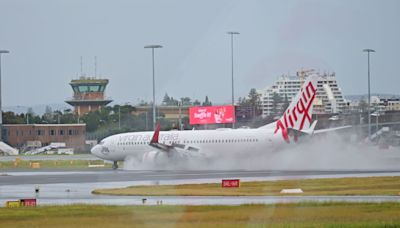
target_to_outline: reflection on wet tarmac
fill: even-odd
[[[400,196],[246,196],[236,197],[228,196],[224,197],[218,196],[155,196],[147,197],[139,196],[117,196],[95,195],[91,194],[92,190],[99,188],[116,188],[137,185],[172,184],[197,183],[219,183],[222,178],[205,178],[209,174],[223,173],[222,171],[214,172],[190,172],[192,175],[197,174],[198,179],[191,179],[191,175],[187,176],[188,179],[173,179],[177,172],[144,172],[128,172],[128,174],[143,175],[145,180],[131,181],[111,181],[103,182],[99,179],[92,183],[51,183],[51,177],[48,184],[22,184],[0,185],[0,203],[3,207],[7,200],[14,200],[24,198],[36,198],[39,205],[91,204],[130,205],[139,205],[143,204],[142,198],[147,199],[145,204],[151,205],[155,205],[161,201],[165,204],[174,205],[225,205],[258,204],[291,203],[309,201],[321,202],[334,201],[365,202],[382,202],[393,201],[400,202]],[[255,172],[256,177],[252,177],[253,172],[248,172],[246,177],[241,178],[242,181],[294,179],[317,178],[379,176],[399,176],[400,172],[396,171],[390,172],[358,172],[354,171],[344,172],[338,172],[335,174],[333,170],[328,174],[322,174],[316,171],[308,173],[307,175],[293,175],[293,173],[277,172],[270,173],[269,171],[268,175],[258,176],[260,172]],[[10,176],[5,176],[0,178],[16,178],[22,175],[29,177],[42,177],[33,173],[20,173],[14,177],[14,173],[9,173]],[[57,172],[56,175],[70,175],[79,177],[79,172]],[[111,172],[89,172],[85,174],[102,175],[106,175]],[[235,171],[234,174],[246,173],[246,171]],[[163,179],[161,178],[169,175],[170,179]],[[40,189],[36,194],[35,190],[36,188]]]

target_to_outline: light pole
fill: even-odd
[[[376,132],[378,132],[379,128],[379,121],[378,121],[380,116],[385,114],[384,113],[383,111],[382,113],[378,110],[376,111],[375,112],[371,114],[371,116],[375,116],[376,124]]]
[[[155,92],[155,75],[154,58],[154,49],[157,48],[162,48],[162,46],[160,45],[146,45],[148,46],[144,46],[144,48],[151,48],[152,50],[152,74],[153,92],[153,130],[155,130],[156,122],[156,115]]]
[[[181,111],[182,107],[182,102],[178,102],[179,110],[179,123],[178,130],[182,130],[182,119],[181,115],[182,109]]]
[[[238,35],[241,33],[237,32],[231,31],[226,33],[231,36],[231,72],[232,90],[232,103],[234,115],[234,117],[232,125],[233,130],[235,128],[235,124],[236,116],[234,102],[234,67],[233,50],[233,37],[234,35]]]
[[[121,115],[120,104],[118,107],[118,121],[119,131],[121,128]]]
[[[0,141],[3,141],[2,136],[2,128],[3,124],[2,115],[2,93],[1,76],[1,58],[2,54],[7,54],[10,52],[7,50],[0,50]]]
[[[375,50],[371,49],[364,49],[363,52],[367,52],[368,60],[368,139],[371,140],[371,122],[370,105],[371,101],[370,92],[370,54],[371,52],[375,52]]]

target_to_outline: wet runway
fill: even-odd
[[[5,185],[36,184],[76,183],[118,182],[137,181],[153,181],[176,180],[220,179],[223,178],[268,178],[274,180],[289,178],[306,178],[331,177],[354,176],[387,175],[400,174],[400,170],[336,170],[320,171],[322,170],[301,171],[257,170],[180,170],[141,171],[111,170],[102,169],[95,171],[80,170],[76,171],[59,171],[53,170],[29,172],[24,172],[14,171],[12,172],[0,171],[0,186]]]
[[[14,161],[17,157],[22,160],[27,161],[33,161],[52,160],[102,160],[97,157],[96,157],[91,154],[76,154],[74,155],[31,155],[11,156],[0,156],[0,161]]]
[[[99,188],[112,188],[136,185],[171,184],[196,183],[218,183],[224,178],[239,178],[243,181],[293,179],[315,178],[385,176],[400,176],[400,170],[391,170],[359,171],[355,170],[325,171],[318,170],[312,171],[293,171],[259,170],[255,171],[241,170],[227,171],[223,170],[205,171],[206,170],[192,171],[185,170],[175,171],[168,170],[160,171],[126,171],[122,170],[72,171],[62,171],[49,170],[45,171],[25,172],[0,172],[0,205],[4,206],[5,201],[23,198],[37,198],[39,205],[59,205],[79,203],[90,204],[135,205],[141,205],[144,197],[138,196],[108,196],[91,194],[92,190]],[[215,197],[158,196],[154,197],[146,197],[146,204],[156,204],[161,201],[165,204],[204,205],[213,205],[217,204],[232,205],[255,203],[267,204],[276,203],[311,201],[323,202],[328,201],[375,202],[396,201],[400,202],[400,196],[274,196],[226,197],[215,196]],[[40,188],[39,193],[35,193],[36,187]]]
[[[153,184],[149,182],[108,182],[110,183],[80,184],[55,184],[41,185],[39,194],[34,192],[35,185],[21,185],[15,188],[17,186],[0,186],[0,202],[3,206],[6,200],[25,198],[36,198],[39,205],[55,205],[78,204],[95,204],[118,205],[143,205],[143,199],[146,198],[146,205],[157,205],[160,201],[164,205],[230,205],[253,204],[293,203],[306,201],[321,202],[336,201],[359,202],[400,202],[400,197],[394,196],[238,196],[152,196],[117,196],[95,195],[91,194],[92,190],[98,188],[108,188],[123,187],[133,185]],[[169,181],[160,184],[171,184],[188,183],[182,181]],[[204,180],[204,182],[214,182],[217,180]]]

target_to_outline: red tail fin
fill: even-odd
[[[318,78],[315,74],[307,78],[297,95],[293,98],[291,103],[283,115],[279,120],[275,122],[275,129],[274,133],[278,133],[279,130],[281,130],[282,136],[285,141],[289,143],[288,133],[288,129],[294,129],[292,130],[302,131],[310,129],[312,126],[312,120],[313,102],[315,98],[317,91],[317,86]]]
[[[159,137],[160,128],[160,124],[158,123],[157,122],[156,128],[150,143],[158,143]]]

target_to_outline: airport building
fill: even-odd
[[[373,95],[375,96],[371,96],[371,107],[372,111],[378,111],[382,112],[389,111],[400,111],[400,98],[396,98],[394,95],[391,99],[386,96],[377,96]],[[352,98],[354,97],[349,98],[350,102],[349,103],[349,110],[353,112],[359,112],[363,110],[361,109],[367,110],[368,100],[368,96],[364,96],[362,97]],[[360,107],[360,106],[364,106],[365,107]],[[363,104],[360,103],[362,102]]]
[[[179,120],[179,117],[183,118],[185,117],[189,117],[189,106],[157,106],[156,108],[157,116],[161,114],[165,116],[163,117],[168,120]],[[148,114],[146,113],[152,112],[152,106],[135,106],[135,111],[131,114],[135,115]]]
[[[276,114],[276,110],[281,110],[285,103],[290,103],[293,98],[297,94],[305,80],[308,76],[317,74],[318,76],[317,93],[314,102],[314,113],[319,114],[341,113],[345,111],[347,103],[345,101],[340,88],[337,83],[335,73],[326,73],[322,74],[316,73],[312,70],[305,71],[299,71],[296,76],[283,75],[279,77],[277,81],[271,86],[257,92],[261,93],[262,115],[264,117]],[[278,101],[276,101],[278,95],[279,97]]]
[[[372,96],[371,99],[371,103],[373,107],[380,111],[399,111],[400,109],[400,99],[398,98],[380,98],[376,96]]]
[[[42,147],[50,145],[52,143],[65,143],[66,147],[73,148],[75,152],[81,152],[85,151],[86,128],[86,124],[3,124],[3,138],[4,142],[18,149],[23,150],[29,147]]]
[[[89,112],[98,110],[113,101],[105,96],[105,90],[107,85],[109,81],[108,79],[98,79],[90,77],[85,77],[83,76],[78,79],[71,80],[70,84],[73,90],[73,97],[65,101],[65,102],[74,107],[75,112],[80,116],[84,115]]]

